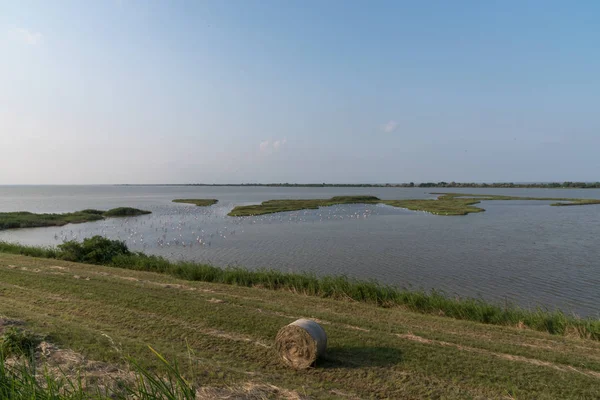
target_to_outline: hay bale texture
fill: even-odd
[[[324,330],[319,324],[312,320],[306,319],[299,319],[281,328],[276,337],[276,349],[284,363],[288,366],[295,369],[306,369],[313,365],[317,359],[325,354],[327,343],[327,336]]]

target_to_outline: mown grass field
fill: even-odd
[[[568,336],[559,336],[511,326],[496,326],[410,312],[400,306],[385,308],[366,303],[301,295],[297,293],[181,280],[162,274],[6,254],[0,254],[0,317],[25,321],[25,328],[46,336],[54,343],[83,354],[90,359],[122,365],[125,356],[132,356],[146,366],[159,368],[160,364],[147,346],[151,346],[170,360],[177,360],[185,375],[201,387],[232,389],[251,386],[276,387],[273,397],[283,394],[311,398],[378,398],[511,399],[600,399],[600,342]],[[329,353],[314,369],[299,372],[282,368],[274,350],[274,339],[279,328],[300,317],[317,318],[329,335]]]
[[[600,204],[600,199],[554,198],[521,197],[513,196],[454,193],[431,193],[439,195],[437,199],[414,199],[392,200],[382,200],[374,196],[338,196],[330,199],[280,200],[270,200],[257,205],[237,206],[227,215],[232,216],[250,216],[308,209],[316,209],[320,207],[354,203],[371,204],[381,203],[395,207],[404,208],[415,211],[423,211],[438,215],[457,216],[486,211],[485,209],[473,206],[483,201],[508,200],[558,201],[551,206],[572,206]]]

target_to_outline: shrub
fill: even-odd
[[[60,252],[59,257],[64,260],[78,262],[93,264],[110,264],[115,257],[122,255],[129,255],[131,254],[126,245],[123,241],[113,240],[96,235],[90,238],[84,239],[82,243],[74,240],[66,242],[58,246]]]

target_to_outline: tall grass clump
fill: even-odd
[[[50,247],[32,246],[25,245],[14,243],[0,241],[0,252],[4,253],[21,255],[42,258],[58,258],[59,251],[55,248]]]
[[[20,356],[32,357],[36,347],[41,341],[38,337],[31,333],[15,327],[9,327],[5,329],[0,337],[0,354],[5,357],[22,357]]]
[[[120,388],[118,392],[108,392],[103,388],[83,385],[83,377],[72,378],[63,374],[53,375],[46,369],[39,369],[33,358],[27,363],[7,363],[8,357],[0,353],[0,399],[21,400],[103,400],[116,399],[123,400],[127,399],[150,400],[164,399],[169,400],[194,400],[196,396],[196,388],[184,378],[177,365],[169,362],[151,348],[160,361],[161,367],[158,371],[151,371],[134,360],[128,360],[135,375],[134,382],[115,382],[114,386]]]
[[[62,379],[48,376],[40,377],[36,372],[35,365],[19,363],[21,364],[10,365],[6,362],[6,358],[0,353],[0,399],[29,400],[73,400],[88,399],[91,397],[86,397],[82,390],[76,391],[69,390],[71,385],[66,385]]]
[[[383,307],[402,306],[412,311],[496,325],[524,326],[530,329],[562,335],[569,333],[600,341],[600,320],[569,315],[562,312],[538,308],[531,310],[508,304],[503,306],[487,302],[481,299],[451,297],[439,291],[410,291],[372,281],[364,281],[342,276],[319,276],[309,273],[286,273],[268,269],[251,270],[240,268],[219,268],[211,265],[188,262],[172,262],[162,257],[129,251],[124,242],[94,236],[80,242],[72,241],[59,245],[57,249],[38,248],[0,242],[0,252],[55,258],[78,262],[97,264],[128,269],[166,274],[185,280],[218,283],[250,287],[259,287],[274,290],[286,290],[305,295],[364,302]]]

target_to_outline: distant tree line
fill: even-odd
[[[562,182],[540,183],[514,183],[510,182],[500,183],[471,183],[443,182],[436,182],[438,183],[430,182],[422,183],[418,184],[418,187],[424,187],[431,188],[429,187],[459,188],[463,187],[468,188],[600,188],[600,182],[574,182],[568,181]],[[412,183],[408,184],[402,184],[401,187],[413,187]]]
[[[229,184],[205,184],[201,183],[189,184],[167,184],[145,185],[126,184],[117,186],[242,186],[265,187],[405,187],[409,188],[413,187],[426,188],[580,188],[584,189],[589,188],[600,188],[600,182],[574,182],[568,181],[562,182],[540,183],[514,183],[510,182],[500,183],[470,183],[450,182],[440,181],[442,182],[404,183],[370,184],[366,183],[352,184],[318,183],[307,184],[295,183],[251,183]]]

